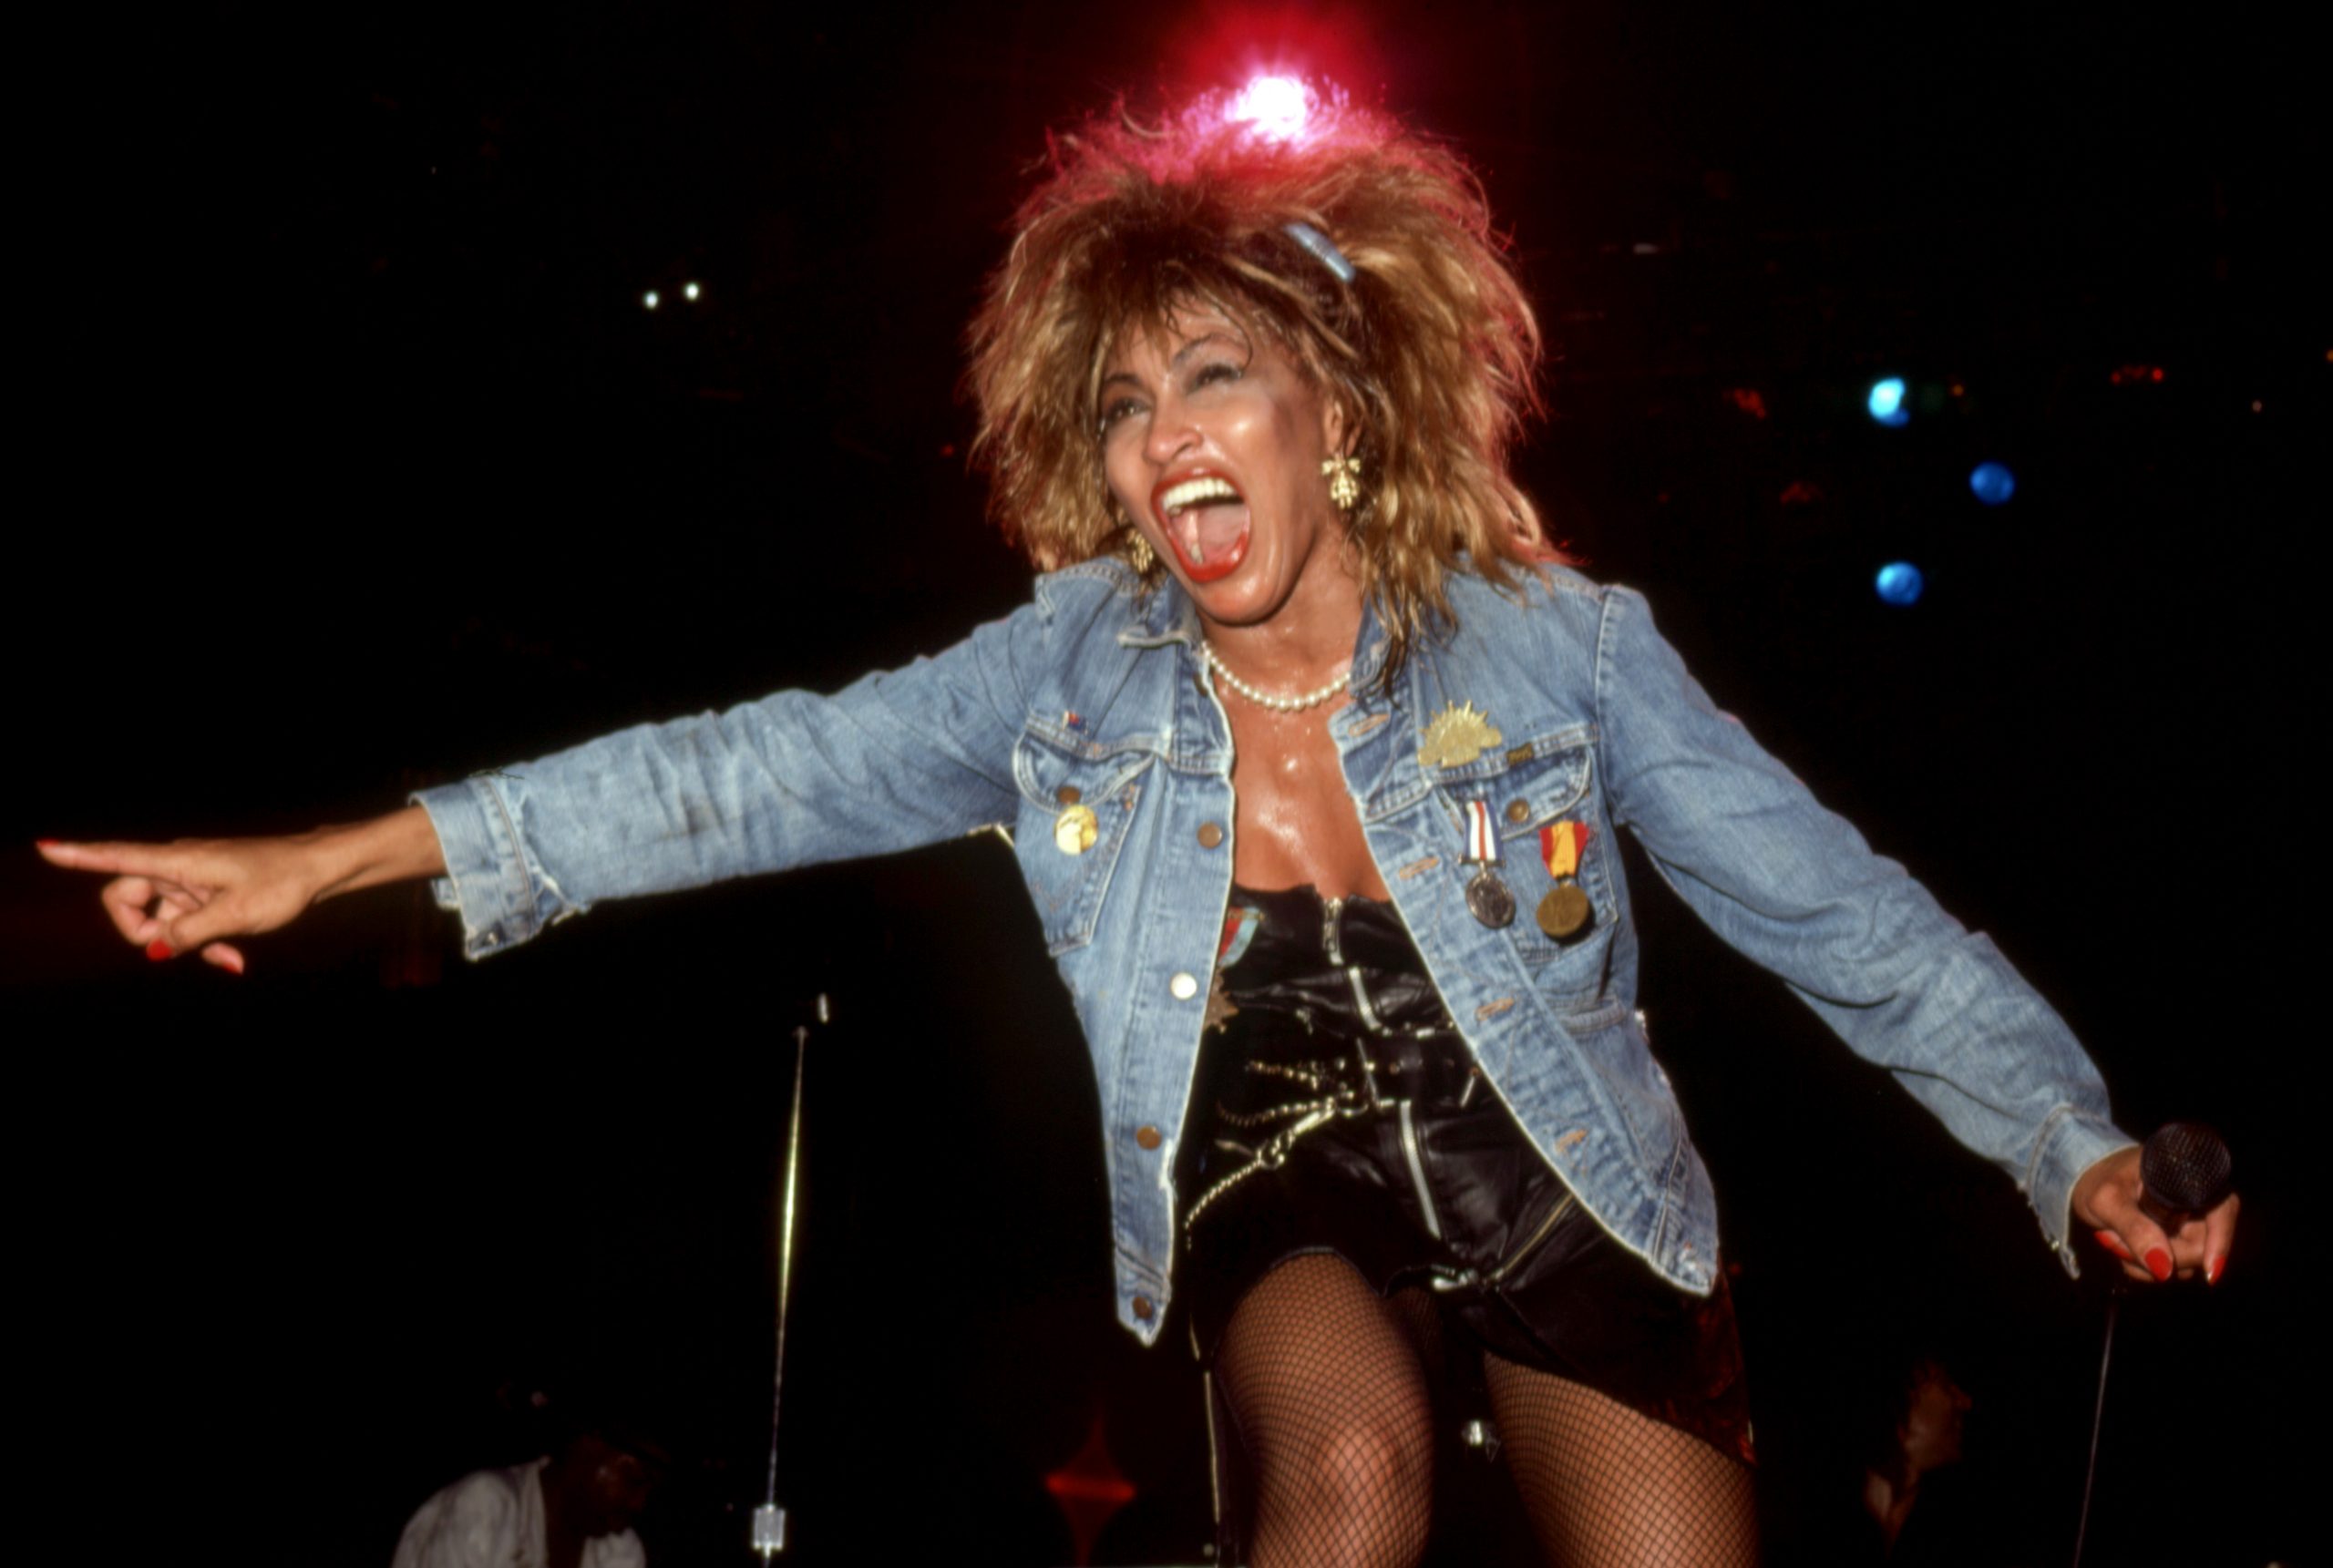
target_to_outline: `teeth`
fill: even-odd
[[[1207,476],[1193,478],[1169,487],[1164,494],[1161,503],[1162,510],[1170,515],[1198,504],[1220,501],[1238,501],[1240,494],[1227,481],[1218,477]]]

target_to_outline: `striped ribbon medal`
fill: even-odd
[[[1517,911],[1515,897],[1495,869],[1500,856],[1499,842],[1486,802],[1466,801],[1467,850],[1465,860],[1480,867],[1465,890],[1468,910],[1483,925],[1495,930],[1511,925]]]

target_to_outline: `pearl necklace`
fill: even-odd
[[[1330,700],[1346,689],[1351,680],[1350,669],[1342,671],[1331,681],[1312,691],[1293,695],[1279,695],[1266,692],[1247,682],[1226,666],[1209,642],[1201,641],[1204,661],[1231,690],[1253,703],[1280,712],[1296,712],[1310,709]]]

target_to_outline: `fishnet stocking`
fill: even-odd
[[[1688,1433],[1660,1423],[1582,1385],[1485,1354],[1484,1372],[1510,1468],[1543,1551],[1559,1568],[1752,1568],[1759,1558],[1751,1471]]]
[[[1409,1289],[1383,1301],[1342,1258],[1317,1254],[1276,1267],[1245,1295],[1222,1337],[1215,1370],[1255,1473],[1251,1568],[1411,1566],[1422,1558],[1433,1513],[1434,1386],[1445,1353],[1438,1305],[1429,1292]],[[1547,1561],[1557,1568],[1753,1568],[1759,1557],[1751,1471],[1696,1438],[1642,1415],[1585,1386],[1485,1354],[1483,1370],[1509,1467]]]
[[[1423,1554],[1432,1512],[1432,1406],[1420,1352],[1394,1310],[1341,1257],[1314,1254],[1278,1266],[1247,1293],[1224,1331],[1216,1368],[1257,1475],[1252,1568],[1406,1568]]]

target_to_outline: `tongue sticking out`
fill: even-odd
[[[1251,519],[1249,510],[1237,486],[1228,477],[1199,467],[1160,482],[1151,496],[1153,511],[1189,579],[1202,582],[1220,579],[1238,566],[1249,546]]]
[[[1194,506],[1175,514],[1166,529],[1187,573],[1196,580],[1212,580],[1234,569],[1244,557],[1249,539],[1250,520],[1248,507],[1242,503],[1228,501]]]

